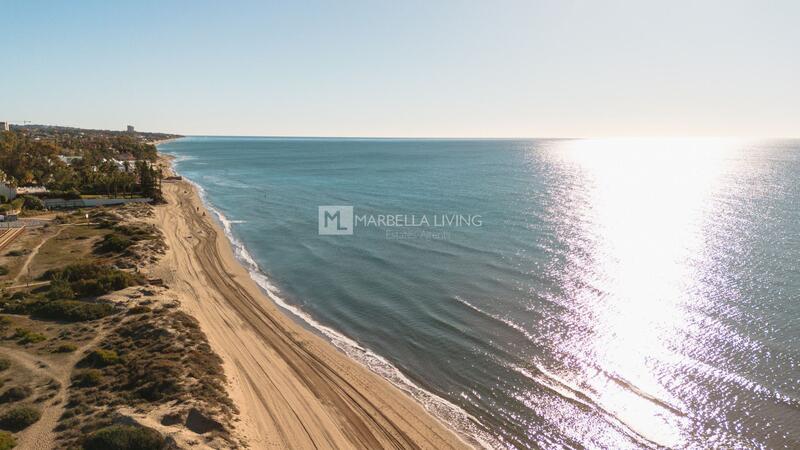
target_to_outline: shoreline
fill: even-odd
[[[163,188],[168,204],[156,207],[156,224],[164,231],[170,250],[154,271],[178,292],[184,309],[198,319],[214,350],[223,358],[231,395],[241,414],[236,431],[254,448],[358,447],[381,448],[469,448],[470,444],[424,408],[415,398],[335,348],[333,344],[306,329],[283,311],[262,289],[234,253],[234,248],[221,226],[215,221],[192,181],[165,182]],[[159,152],[159,159],[173,174],[172,157]]]

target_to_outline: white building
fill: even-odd
[[[80,161],[84,158],[81,156],[69,156],[59,155],[59,159],[65,163],[69,165],[70,165],[75,162]]]
[[[9,131],[10,129],[10,124],[7,122],[0,122],[0,131]]]
[[[26,187],[20,187],[16,188],[16,196],[27,195],[44,194],[48,192],[46,188],[42,186],[30,186]]]
[[[1,195],[6,198],[7,201],[13,200],[17,196],[16,191],[15,189],[11,187],[4,183],[0,182],[0,195]]]

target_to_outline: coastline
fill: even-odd
[[[231,243],[220,225],[214,220],[191,181],[164,183],[163,190],[168,204],[156,207],[155,222],[164,232],[169,248],[167,254],[153,271],[178,293],[183,308],[199,321],[213,348],[223,359],[231,397],[241,413],[236,432],[253,448],[361,447],[371,448],[468,448],[468,444],[409,395],[338,350],[330,343],[302,327],[278,308],[251,277],[247,270],[236,257]],[[170,158],[160,153],[160,160],[174,173]]]

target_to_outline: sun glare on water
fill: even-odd
[[[588,256],[581,275],[586,283],[570,292],[593,332],[575,337],[566,346],[580,351],[585,359],[595,363],[572,380],[591,396],[595,403],[637,437],[656,444],[672,447],[681,446],[686,408],[665,389],[662,373],[665,366],[682,364],[688,324],[686,315],[691,301],[690,291],[706,268],[697,262],[705,252],[703,228],[709,221],[712,194],[738,146],[735,141],[703,139],[611,139],[567,141],[555,154],[580,175],[582,201],[570,202],[582,210],[571,212],[585,236],[590,236]]]

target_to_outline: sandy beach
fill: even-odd
[[[152,274],[161,278],[178,294],[183,308],[198,320],[212,347],[223,359],[232,397],[241,414],[236,431],[251,448],[428,448],[432,449],[467,448],[467,444],[432,416],[418,403],[388,382],[339,352],[329,343],[301,327],[276,307],[264,294],[237,260],[223,231],[204,207],[194,187],[186,181],[164,183],[163,190],[168,204],[156,207],[155,221],[163,230],[169,249]]]

